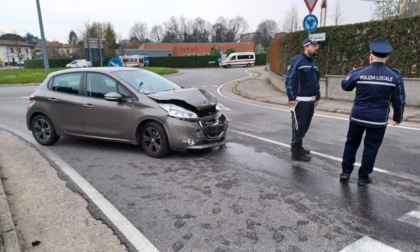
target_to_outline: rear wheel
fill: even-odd
[[[227,68],[230,68],[232,66],[229,64],[228,63]]]
[[[42,115],[37,115],[32,121],[31,127],[33,136],[38,143],[42,145],[53,145],[59,140],[60,136],[56,134],[55,128],[54,127],[52,123],[46,116]]]
[[[145,153],[150,156],[156,158],[160,158],[165,156],[169,153],[168,140],[164,128],[159,124],[155,122],[148,122],[141,128],[140,137],[141,145]]]
[[[251,64],[249,63],[248,62],[247,67],[251,67]]]

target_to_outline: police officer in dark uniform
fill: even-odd
[[[309,39],[305,39],[302,44],[304,52],[296,56],[289,62],[287,69],[285,84],[289,102],[289,106],[292,116],[292,141],[291,146],[292,160],[307,161],[311,160],[310,151],[304,148],[302,142],[309,128],[314,113],[314,109],[318,104],[320,97],[320,89],[319,82],[320,76],[317,65],[314,59],[318,52],[318,44],[316,41]]]
[[[349,180],[351,172],[353,171],[356,153],[361,142],[364,132],[365,132],[364,148],[362,160],[358,173],[358,186],[364,186],[372,182],[370,175],[373,170],[376,156],[383,140],[388,121],[388,117],[390,109],[390,103],[392,103],[394,113],[393,117],[394,125],[398,125],[402,122],[405,103],[405,95],[403,79],[400,73],[396,70],[386,66],[385,63],[393,49],[389,43],[381,39],[372,42],[369,47],[371,51],[370,58],[370,66],[357,69],[350,72],[346,79],[341,82],[342,89],[346,91],[351,91],[356,88],[355,98],[351,114],[348,132],[343,155],[342,168],[342,173],[340,176],[340,181],[345,182]]]

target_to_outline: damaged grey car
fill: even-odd
[[[224,145],[228,122],[226,118],[221,112],[214,95],[204,90],[195,88],[182,88],[165,78],[146,70],[140,69],[103,67],[105,68],[72,69],[51,73],[30,97],[26,117],[27,128],[31,131],[36,141],[42,145],[54,145],[62,135],[82,137],[141,145],[146,154],[155,158],[163,157],[171,151],[178,151],[192,149],[204,149]]]

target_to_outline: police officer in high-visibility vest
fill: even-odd
[[[398,125],[402,122],[405,103],[405,95],[403,79],[400,73],[396,70],[386,66],[385,63],[393,49],[391,45],[385,40],[380,39],[373,41],[370,45],[370,66],[353,70],[349,74],[341,83],[343,91],[351,91],[356,88],[354,103],[350,117],[349,127],[343,155],[342,168],[342,172],[339,180],[346,183],[349,179],[354,167],[356,153],[365,132],[364,147],[361,165],[358,172],[358,186],[365,186],[372,182],[371,174],[373,170],[376,157],[380,146],[383,140],[388,121],[389,110],[392,103],[394,125]]]
[[[300,161],[308,161],[311,159],[310,150],[303,148],[303,140],[309,128],[314,113],[314,109],[318,104],[320,97],[320,88],[319,84],[320,74],[314,58],[317,54],[319,45],[316,41],[309,39],[305,39],[302,44],[303,52],[290,60],[288,65],[285,83],[288,97],[292,120],[292,141],[291,145],[292,159]]]

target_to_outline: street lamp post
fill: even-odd
[[[49,71],[49,69],[48,54],[45,37],[44,34],[42,18],[41,11],[40,7],[39,0],[36,0],[37,6],[38,16],[40,29],[41,37],[41,43],[42,47],[43,59],[46,73],[47,72]]]

